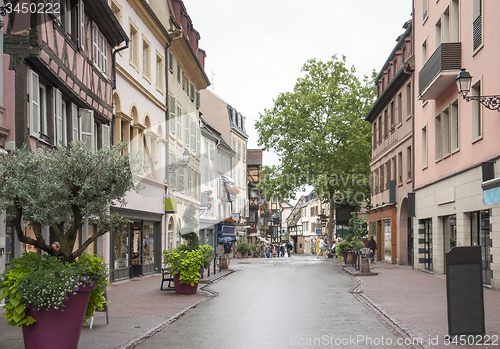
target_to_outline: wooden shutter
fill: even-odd
[[[61,91],[56,88],[53,88],[53,99],[54,121],[54,145],[63,140],[62,137],[62,129],[63,125],[62,116],[62,95]]]
[[[94,121],[93,110],[87,109],[80,109],[80,124],[81,136],[81,140],[85,142],[90,149],[94,149]]]
[[[190,120],[190,134],[191,138],[190,145],[191,151],[196,152],[196,122],[192,120]]]
[[[109,146],[110,144],[110,126],[108,125],[102,125],[102,143],[101,143],[103,147],[105,146]]]
[[[190,119],[188,114],[184,114],[185,123],[184,121],[185,131],[185,143],[186,147],[189,147],[190,141]]]
[[[169,95],[169,129],[171,133],[175,134],[176,132],[176,126],[175,122],[176,108],[175,97],[171,95]]]
[[[78,19],[79,23],[78,30],[78,41],[80,49],[83,51],[85,50],[86,33],[85,26],[85,16],[84,5],[83,0],[78,0]]]
[[[30,135],[38,138],[40,130],[40,114],[39,77],[36,73],[30,70],[29,79],[29,99],[30,125],[29,127]]]
[[[71,105],[71,109],[72,129],[72,142],[77,141],[80,139],[79,134],[79,126],[78,113],[78,109],[76,105],[72,103]]]

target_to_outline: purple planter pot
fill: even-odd
[[[199,283],[195,283],[193,287],[189,284],[181,283],[179,279],[180,275],[179,273],[173,276],[174,280],[175,293],[180,294],[194,294],[197,292],[198,284]]]
[[[86,287],[81,287],[74,295],[70,293],[63,309],[51,310],[48,311],[44,309],[38,310],[28,309],[26,314],[35,318],[36,322],[29,326],[23,325],[22,327],[25,349],[77,349],[87,307],[89,302],[91,291],[95,289],[95,284],[91,287],[87,285]]]

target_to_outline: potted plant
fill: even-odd
[[[241,239],[239,239],[237,243],[237,248],[236,246],[237,254],[238,258],[246,258],[247,255],[249,250],[249,246],[246,242]]]
[[[235,220],[233,218],[229,217],[224,219],[220,222],[223,224],[235,224]]]
[[[17,149],[0,159],[0,208],[16,213],[14,223],[19,241],[46,252],[49,256],[40,257],[37,253],[26,254],[13,260],[2,282],[2,298],[8,298],[5,315],[11,325],[22,326],[26,348],[77,348],[81,329],[85,318],[89,318],[96,308],[102,310],[106,302],[103,295],[107,278],[107,271],[104,262],[96,256],[88,256],[83,253],[90,244],[110,230],[117,229],[127,220],[117,214],[111,215],[108,208],[114,202],[122,202],[126,192],[134,188],[129,156],[119,156],[126,145],[106,146],[96,151],[88,148],[86,142],[73,142],[68,145],[59,144],[57,148],[49,148],[32,151],[26,148]],[[73,248],[84,217],[91,217],[88,222],[96,227],[95,233],[78,248]],[[60,243],[60,249],[46,241],[42,234],[42,227],[50,227],[50,234]],[[95,288],[92,292],[87,292],[80,308],[71,303],[81,290]],[[69,317],[75,320],[52,324],[50,316],[57,318]],[[47,290],[33,293],[32,285]],[[34,234],[24,234],[27,225]],[[63,282],[72,272],[71,283]],[[36,312],[43,308],[50,311]]]
[[[188,248],[188,245],[184,244],[172,250],[163,250],[163,258],[164,264],[167,264],[171,269],[172,276],[174,277],[174,282],[175,292],[181,294],[191,294],[196,293],[200,276],[200,271],[204,265],[204,256],[202,250],[198,248],[192,250]]]

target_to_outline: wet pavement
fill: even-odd
[[[189,346],[183,346],[179,331],[171,331],[193,315],[203,312],[213,313],[210,300],[225,297],[234,297],[229,302],[238,305],[225,308],[222,316],[232,321],[227,329],[215,328],[215,313],[212,321],[206,324],[218,336],[221,332],[230,337],[235,328],[250,333],[258,338],[271,335],[279,324],[278,320],[287,322],[287,328],[293,328],[294,334],[287,330],[281,340],[273,344],[274,348],[304,347],[313,345],[298,346],[300,338],[305,339],[317,334],[341,333],[338,327],[330,327],[329,323],[337,323],[338,318],[350,320],[349,315],[335,313],[336,306],[331,302],[322,310],[316,307],[322,297],[337,299],[341,288],[343,302],[357,309],[371,319],[373,315],[383,327],[379,332],[389,330],[395,338],[402,338],[413,345],[391,346],[405,348],[498,348],[500,344],[500,291],[484,288],[484,301],[486,333],[491,338],[490,345],[460,346],[446,343],[444,337],[447,333],[446,282],[444,277],[430,274],[407,267],[378,262],[371,264],[371,270],[379,275],[372,276],[355,276],[352,268],[343,268],[341,263],[333,259],[318,259],[309,255],[295,255],[291,258],[255,259],[232,260],[229,271],[211,276],[208,284],[201,284],[196,295],[178,295],[173,291],[160,291],[161,275],[157,274],[114,283],[108,286],[108,299],[114,300],[109,307],[109,324],[106,324],[105,313],[97,313],[91,330],[87,325],[83,328],[78,349],[148,348],[147,344],[166,336],[157,348],[172,348],[180,340],[179,348],[206,348],[195,330],[195,335],[200,341]],[[7,326],[3,316],[0,320],[0,349],[23,349],[21,328]],[[294,303],[301,307],[298,314],[293,312],[287,316],[280,315],[279,301],[285,293],[293,295]],[[240,293],[250,291],[261,296],[261,302],[235,296],[231,289],[241,287]],[[326,277],[321,286],[312,287],[317,278],[303,280],[303,269],[314,276],[317,271]],[[230,341],[215,341],[218,348],[252,347]],[[268,272],[261,272],[264,268],[273,268],[281,276],[261,279]],[[261,329],[259,323],[267,324],[268,333],[261,334],[250,331],[252,327]],[[364,320],[357,319],[350,324],[353,329],[358,328]],[[248,309],[260,315],[256,317],[239,309]],[[342,348],[362,348],[347,344]],[[287,280],[283,283],[276,283],[276,279]],[[308,321],[298,321],[305,316]],[[323,331],[313,331],[322,326]],[[371,326],[379,326],[370,320]],[[352,301],[361,302],[355,305]]]

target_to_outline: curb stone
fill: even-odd
[[[340,266],[341,270],[359,283],[348,291],[353,294],[355,298],[363,304],[366,308],[377,316],[382,323],[398,337],[404,340],[411,342],[413,344],[405,344],[405,347],[409,349],[433,349],[434,347],[428,343],[425,339],[417,334],[378,305],[368,296],[361,289],[367,284],[362,280],[360,279],[347,269]]]
[[[205,297],[194,304],[184,309],[175,315],[167,319],[156,326],[130,340],[126,343],[116,348],[117,349],[133,349],[142,344],[146,342],[155,335],[190,312],[194,310],[207,301],[219,295],[218,293],[207,288],[209,284],[219,281],[223,278],[233,273],[234,269],[229,272],[210,280],[198,289],[202,292],[205,293]]]

